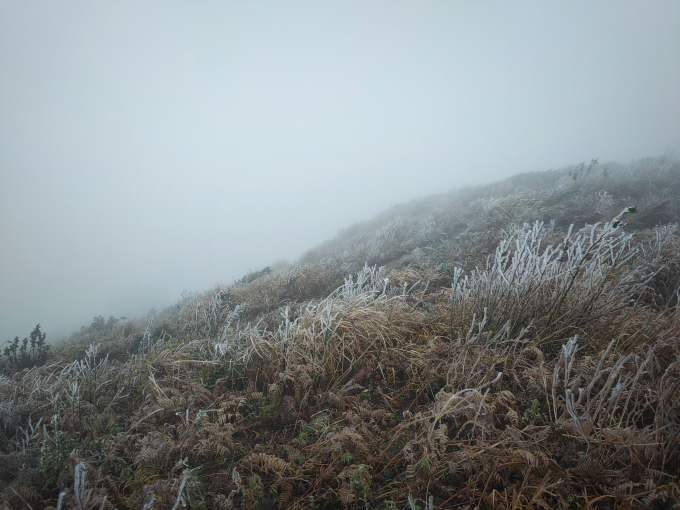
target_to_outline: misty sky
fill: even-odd
[[[88,324],[94,315],[139,315],[175,302],[183,290],[203,290],[283,258],[293,259],[343,228],[399,202],[467,184],[487,182],[523,171],[542,170],[592,159],[628,161],[680,148],[680,2],[452,2],[401,1],[181,2],[168,1],[42,2],[0,0],[0,342],[28,334],[39,321],[50,339]]]

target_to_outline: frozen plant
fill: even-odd
[[[573,234],[571,227],[560,244],[544,246],[543,242],[548,231],[542,222],[511,229],[507,237],[500,242],[493,260],[489,260],[485,268],[472,270],[468,275],[461,267],[454,270],[450,302],[452,323],[463,324],[470,323],[474,315],[483,311],[488,318],[486,326],[493,332],[507,326],[512,334],[531,325],[547,333],[557,320],[564,321],[570,316],[584,320],[593,315],[601,316],[625,301],[628,296],[641,294],[654,273],[641,267],[626,269],[639,254],[639,250],[631,245],[631,236],[620,231],[623,216],[635,208],[627,208],[610,222],[587,227]],[[548,341],[549,334],[542,339]]]

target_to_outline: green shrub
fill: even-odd
[[[68,464],[71,452],[77,445],[77,441],[69,437],[62,431],[58,430],[57,425],[57,417],[55,416],[52,422],[54,432],[50,435],[45,427],[45,435],[41,447],[39,461],[43,471],[45,484],[45,489],[51,489],[55,487],[60,474],[63,470],[68,469]]]
[[[365,500],[371,490],[372,477],[369,471],[371,467],[361,463],[352,473],[350,481],[350,488],[354,493],[355,497],[359,500]]]
[[[19,370],[42,365],[46,362],[50,346],[45,342],[46,334],[41,332],[39,323],[31,333],[29,338],[25,338],[21,342],[18,336],[14,338],[4,350],[4,356],[12,370]]]

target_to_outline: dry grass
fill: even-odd
[[[479,269],[436,263],[424,256],[418,263],[391,270],[366,264],[357,272],[352,263],[334,266],[331,259],[298,265],[233,286],[185,296],[177,306],[142,324],[121,324],[116,343],[135,347],[136,355],[114,360],[93,344],[74,361],[65,358],[0,379],[3,508],[110,508],[126,509],[231,508],[411,508],[415,507],[502,509],[557,508],[679,508],[680,444],[680,300],[677,227],[665,226],[633,235],[625,225],[629,212],[604,223],[566,231],[540,222],[496,231],[494,248]],[[540,214],[541,204],[519,194],[510,200],[487,203],[503,221]],[[410,237],[391,235],[388,228],[370,249],[400,251]]]

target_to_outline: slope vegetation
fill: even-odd
[[[680,165],[668,158],[652,158],[627,165],[587,165],[513,178],[501,183],[432,197],[396,208],[369,222],[353,226],[284,269],[254,272],[232,285],[183,296],[176,306],[137,321],[97,320],[56,347],[45,365],[8,373],[0,381],[1,460],[4,508],[230,509],[315,508],[478,508],[483,509],[680,508],[680,233],[679,229]]]

